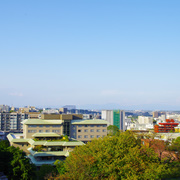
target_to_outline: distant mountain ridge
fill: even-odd
[[[131,110],[152,110],[150,111],[159,110],[163,110],[167,111],[169,110],[174,111],[178,111],[180,110],[180,106],[171,105],[161,104],[148,104],[132,105],[122,105],[115,103],[109,103],[107,104],[89,104],[85,105],[77,106],[77,109],[98,109],[96,110],[110,109],[108,110],[114,109]]]

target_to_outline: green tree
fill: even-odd
[[[102,138],[96,139],[86,145],[80,147],[76,147],[75,149],[65,161],[64,164],[64,174],[59,175],[58,179],[79,179],[86,180],[97,179],[95,180],[104,179],[112,180],[119,179],[134,179],[132,180],[141,179],[160,179],[171,174],[167,164],[160,163],[157,155],[152,149],[145,146],[141,146],[139,143],[130,132],[127,131],[123,133],[118,133],[114,136],[109,136]]]
[[[119,128],[116,126],[114,125],[110,125],[107,127],[108,135],[114,135],[119,132]]]
[[[56,169],[51,165],[50,165],[45,164],[41,166],[39,171],[37,172],[38,176],[38,179],[41,180],[48,179],[49,174],[50,175],[54,175],[52,174],[56,173]]]
[[[173,151],[176,156],[176,157],[178,160],[179,162],[180,160],[180,137],[177,137],[175,140],[174,139],[170,145],[169,143],[168,150]]]
[[[21,150],[12,146],[8,146],[8,143],[6,142],[1,141],[0,144],[0,171],[4,172],[4,174],[8,176],[8,179],[13,179],[11,180],[18,179],[27,180],[34,179],[35,173],[35,167],[34,165],[30,163],[29,159],[27,158],[25,153]]]
[[[56,160],[54,164],[56,166],[57,172],[61,175],[65,173],[66,171],[66,170],[65,166],[64,161]]]

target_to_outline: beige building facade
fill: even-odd
[[[82,121],[78,120],[73,120],[71,123],[71,137],[81,141],[86,142],[90,141],[95,138],[98,138],[103,137],[107,135],[107,128],[108,122],[104,120],[98,120],[94,119],[96,120],[80,120]]]
[[[56,133],[60,135],[63,135],[63,121],[61,120],[50,120],[34,119],[29,119],[24,121],[23,122],[23,134],[25,139],[28,138],[33,138],[33,135],[36,133]]]

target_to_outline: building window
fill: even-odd
[[[52,127],[60,127],[60,125],[52,125]]]
[[[103,129],[103,132],[106,132],[106,129]]]
[[[83,125],[86,127],[88,127],[88,125]]]
[[[42,133],[43,131],[44,130],[39,130],[39,133]]]
[[[39,127],[43,127],[43,125],[39,125]]]
[[[79,137],[78,135],[78,138],[82,138],[81,134]]]
[[[88,138],[88,135],[84,135],[84,138]]]
[[[97,138],[101,137],[99,136],[101,135],[97,135]]]
[[[91,125],[91,127],[94,127],[94,125]]]
[[[46,132],[50,132],[50,130],[46,130]]]
[[[59,131],[61,130],[52,130],[52,132],[57,133],[61,132]]]
[[[94,129],[91,129],[90,132],[94,132]]]
[[[88,132],[88,129],[85,129],[84,132]]]
[[[97,129],[97,132],[100,132],[100,129]]]
[[[46,127],[50,127],[50,125],[46,125]]]
[[[97,125],[97,127],[100,127],[100,125]]]
[[[103,125],[103,127],[106,127],[108,125]]]
[[[80,128],[78,131],[79,132],[81,132]]]
[[[82,125],[78,125],[78,127],[82,127]]]
[[[37,127],[37,125],[30,125],[28,126],[29,128],[33,127]]]
[[[71,125],[70,121],[66,121],[68,122],[64,122],[63,125],[63,134],[69,136],[70,136],[70,129]]]
[[[89,136],[92,138],[94,138],[94,135]]]
[[[38,131],[34,130],[28,130],[28,133],[36,133]]]

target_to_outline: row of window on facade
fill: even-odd
[[[90,135],[90,138],[96,138],[94,137],[98,138],[102,136],[99,135],[95,135],[97,136],[93,135]],[[84,139],[85,138],[89,138],[89,136],[88,135],[84,135]],[[79,135],[78,138],[82,138],[83,136],[81,135]],[[104,137],[103,135],[102,137]]]
[[[44,130],[39,130],[39,133],[43,133],[44,132],[49,133],[50,131],[51,130],[47,130],[43,131]],[[36,133],[38,131],[36,130],[28,130],[28,133]],[[52,130],[52,132],[57,133],[61,132],[59,131],[61,130]]]
[[[61,125],[28,125],[29,128],[34,127],[42,127],[40,128],[47,127],[51,127],[49,126],[56,127],[61,127]]]
[[[95,130],[94,129],[90,129],[90,132],[94,132]],[[88,131],[88,129],[84,129],[84,132],[89,132]],[[106,129],[102,129],[102,133],[103,132],[106,132]],[[78,129],[78,132],[83,132],[81,129]],[[99,129],[97,129],[96,132],[100,132],[101,130]]]
[[[106,127],[108,125],[103,124],[105,125],[78,125],[78,127]],[[75,127],[75,125],[72,126]]]

